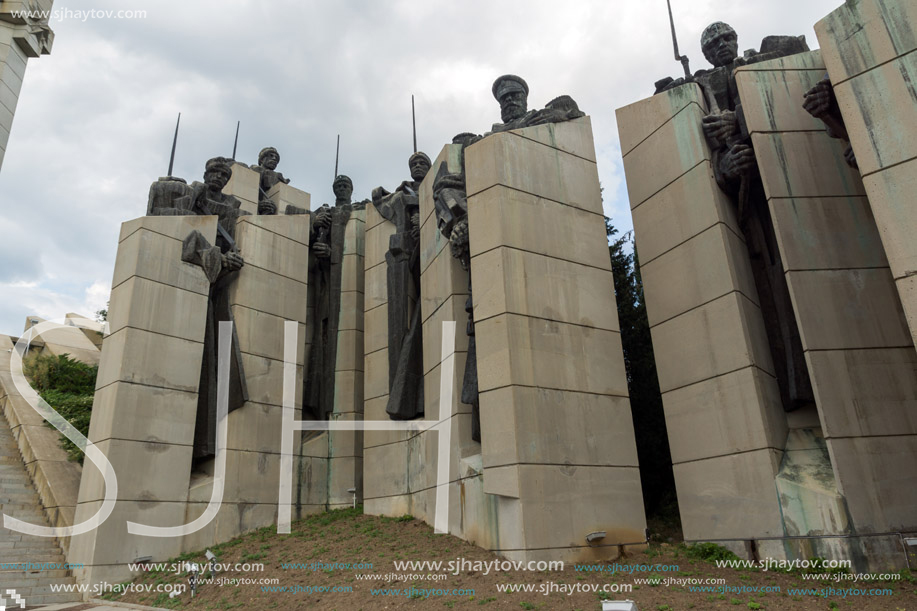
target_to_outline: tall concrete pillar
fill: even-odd
[[[917,79],[917,36],[913,27],[917,19],[917,6],[909,0],[849,0],[815,25],[823,59],[832,83],[857,161],[864,185],[910,327],[912,339],[917,343],[917,244],[913,238],[917,217],[912,195],[917,187]]]
[[[511,558],[579,561],[617,557],[621,545],[645,542],[645,519],[635,443],[590,120],[586,118],[494,134],[465,150],[472,280],[482,434],[483,493],[502,512],[515,513],[518,519],[500,522],[488,546]]]
[[[787,430],[747,249],[733,205],[714,180],[710,151],[700,125],[708,109],[700,87],[688,84],[617,110],[617,118],[644,289],[666,419],[685,540],[750,540],[783,535],[779,502],[773,482],[778,469]]]
[[[803,94],[825,76],[825,66],[818,51],[742,67],[735,74],[776,234],[820,418],[820,431],[826,443],[824,465],[833,467],[837,490],[846,501],[846,509],[833,523],[795,534],[833,534],[849,518],[849,530],[868,557],[876,559],[873,568],[886,568],[901,551],[897,536],[871,537],[877,533],[917,531],[917,357],[890,267],[858,172],[844,163],[845,142],[829,137],[823,124],[802,109]],[[813,507],[809,514],[824,511]]]
[[[53,0],[40,0],[31,2],[17,1],[4,1],[0,7],[0,168],[2,164],[9,138],[28,59],[49,54],[53,43],[54,34],[48,26],[48,18],[34,14],[29,16],[22,15],[21,11],[51,11]]]
[[[68,561],[85,565],[74,574],[81,583],[121,582],[132,577],[125,563],[147,556],[164,560],[182,553],[182,539],[141,537],[127,533],[127,520],[158,526],[175,526],[185,523],[191,473],[192,448],[210,285],[201,268],[181,261],[182,241],[194,229],[214,243],[218,217],[177,216],[173,217],[144,217],[122,224],[109,311],[110,335],[104,339],[88,438],[109,458],[118,479],[117,503],[111,516],[97,529],[71,539]],[[74,521],[79,524],[99,512],[105,493],[105,484],[100,472],[86,460]]]

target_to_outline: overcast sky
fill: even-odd
[[[664,0],[457,0],[210,1],[124,0],[69,2],[57,0],[54,8],[72,13],[50,23],[56,35],[52,54],[29,62],[0,178],[0,333],[18,336],[28,314],[53,319],[73,310],[90,316],[108,300],[120,223],[144,215],[149,184],[166,173],[176,114],[183,112],[174,175],[199,181],[206,158],[231,155],[236,120],[241,120],[238,160],[253,164],[262,146],[277,146],[282,157],[279,169],[299,188],[311,193],[313,206],[332,200],[335,136],[341,134],[341,172],[352,176],[356,199],[367,198],[376,185],[392,188],[408,177],[407,158],[412,153],[410,95],[416,95],[418,146],[433,158],[459,132],[483,133],[500,117],[490,90],[495,77],[508,72],[523,76],[530,86],[529,108],[539,108],[557,95],[570,94],[592,119],[605,211],[622,232],[631,229],[614,109],[652,95],[654,80],[682,72],[673,55]],[[690,57],[692,70],[708,67],[698,46],[701,31],[714,20],[728,21],[739,33],[739,49],[758,48],[768,34],[805,34],[811,48],[818,48],[812,25],[842,3],[838,0],[768,0],[764,1],[672,0],[681,51]],[[75,18],[74,10],[147,11],[142,19]]]

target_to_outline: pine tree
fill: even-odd
[[[637,255],[631,231],[615,239],[618,232],[606,217],[606,230],[608,235],[619,321],[638,455],[646,514],[651,516],[672,511],[675,501],[675,486],[661,395],[658,380]]]

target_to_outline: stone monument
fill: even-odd
[[[72,538],[67,560],[84,565],[75,574],[82,583],[120,582],[131,577],[127,564],[148,555],[158,561],[227,540],[243,532],[276,523],[280,470],[285,321],[297,321],[301,338],[306,336],[310,215],[257,215],[259,175],[243,165],[219,157],[208,162],[203,183],[186,184],[182,179],[161,179],[152,186],[147,216],[123,223],[109,309],[110,334],[104,339],[89,437],[111,461],[119,483],[114,512],[95,530]],[[213,363],[218,347],[211,334],[219,320],[233,320],[235,333],[229,358],[239,378],[231,377],[227,442],[223,457],[223,491],[218,514],[205,525],[188,535],[156,537],[129,532],[126,522],[159,527],[176,527],[194,522],[208,508],[221,466],[214,455]],[[104,500],[105,486],[97,468],[87,463],[82,476],[74,520],[76,524],[95,514]],[[302,419],[301,400],[306,347],[303,343],[296,352],[296,419]],[[280,182],[284,201],[308,206],[309,195]]]
[[[462,134],[442,150],[420,186],[420,301],[423,324],[424,420],[439,423],[427,431],[365,432],[365,508],[368,513],[391,515],[411,514],[432,523],[437,512],[448,517],[448,532],[510,558],[579,560],[616,557],[623,546],[644,544],[645,521],[590,123],[567,95],[557,99],[542,110],[527,111],[527,83],[509,74],[493,84],[503,120],[486,135]],[[367,226],[366,419],[388,418],[388,381],[378,371],[387,371],[392,347],[386,345],[389,299],[385,256],[396,227],[370,209]],[[449,438],[448,507],[436,507],[437,457]],[[443,359],[443,322],[457,321],[454,358]],[[443,377],[454,380],[453,405],[439,405]]]
[[[735,32],[720,22],[704,31],[703,47],[715,70],[698,72],[690,82],[657,82],[658,95],[618,110],[622,150],[672,454],[683,527],[686,541],[716,540],[749,557],[846,558],[865,571],[903,564],[900,542],[887,532],[914,530],[904,506],[915,506],[892,482],[912,481],[916,475],[909,437],[887,438],[893,428],[901,434],[912,429],[907,407],[917,398],[917,377],[904,319],[863,190],[841,130],[831,126],[823,94],[825,67],[818,52],[806,52],[802,41],[786,36],[775,52],[735,59]]]

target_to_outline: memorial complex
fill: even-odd
[[[406,152],[406,173],[379,187],[340,173],[310,195],[272,145],[246,159],[201,158],[198,176],[157,178],[148,189],[146,215],[122,223],[105,328],[72,314],[63,327],[29,316],[21,338],[0,336],[0,466],[22,502],[3,512],[44,530],[15,539],[81,567],[58,576],[75,584],[118,583],[132,578],[128,563],[166,561],[265,527],[277,528],[311,514],[360,505],[368,515],[409,516],[512,561],[610,562],[645,549],[649,540],[635,430],[589,109],[557,91],[531,91],[523,76],[493,74],[493,125],[455,125],[456,136],[438,150]],[[618,130],[684,540],[717,543],[744,559],[843,559],[860,572],[896,571],[909,566],[907,540],[917,534],[917,209],[910,200],[917,178],[917,4],[908,0],[849,0],[816,24],[817,42],[783,32],[740,54],[738,29],[717,20],[700,34],[707,68],[656,81],[654,95],[617,109]],[[21,377],[22,361],[37,354],[66,355],[98,367],[88,440],[96,448],[81,465],[69,460]],[[11,21],[5,1],[0,12],[0,85],[13,93],[0,98],[1,162],[27,58],[49,53],[53,36],[47,24]],[[33,604],[71,601],[43,594],[23,578]]]

